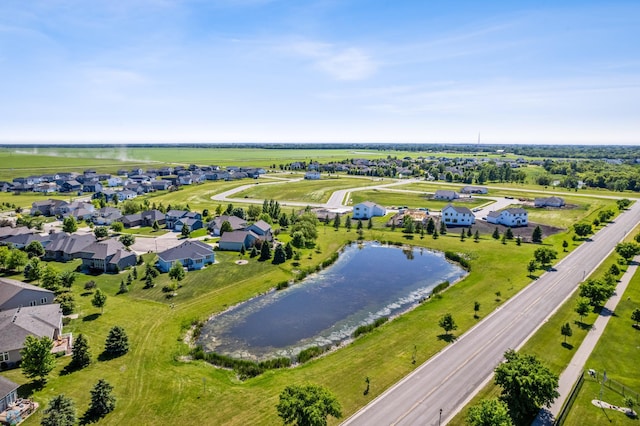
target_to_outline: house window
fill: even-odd
[[[41,304],[46,304],[47,302],[47,298],[42,298],[41,300]]]
[[[29,304],[29,306],[35,306],[37,305],[37,301],[31,301]]]
[[[0,362],[7,361],[9,361],[9,353],[7,352],[0,352]]]

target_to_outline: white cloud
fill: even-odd
[[[291,45],[291,50],[296,53],[313,61],[314,67],[324,72],[337,80],[362,80],[368,78],[376,72],[378,65],[372,58],[361,49],[356,47],[339,47],[329,43],[309,42],[299,42]]]

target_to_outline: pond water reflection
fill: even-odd
[[[415,306],[420,300],[429,295],[432,288],[443,281],[455,282],[467,274],[462,268],[447,261],[442,253],[420,248],[403,249],[372,243],[352,245],[344,249],[335,264],[291,287],[254,298],[210,319],[204,326],[198,343],[207,351],[245,359],[261,360],[281,356],[293,357],[302,349],[317,345],[324,346],[336,344],[349,338],[355,329],[380,317],[399,314]]]

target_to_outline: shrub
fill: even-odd
[[[372,331],[376,328],[387,322],[390,319],[387,317],[381,317],[377,319],[372,323],[360,326],[353,332],[352,337],[355,338],[368,333]]]
[[[302,364],[312,359],[313,358],[320,356],[324,351],[323,347],[318,346],[314,346],[303,350],[298,354],[297,358],[297,362]]]
[[[449,287],[450,284],[449,281],[445,281],[435,286],[432,291],[432,294],[435,295],[439,293]]]
[[[445,258],[453,262],[456,262],[466,270],[469,271],[470,269],[470,265],[469,261],[459,254],[451,251],[445,251]]]

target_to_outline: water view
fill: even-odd
[[[442,253],[420,248],[400,248],[369,243],[361,245],[351,245],[344,250],[335,264],[295,285],[284,290],[272,292],[245,302],[209,320],[203,328],[199,342],[207,351],[245,359],[261,360],[279,356],[293,357],[302,349],[312,346],[328,346],[337,344],[349,338],[357,327],[384,316],[396,315],[412,308],[422,299],[429,295],[433,287],[444,281],[455,282],[467,274],[462,268],[447,261]]]

